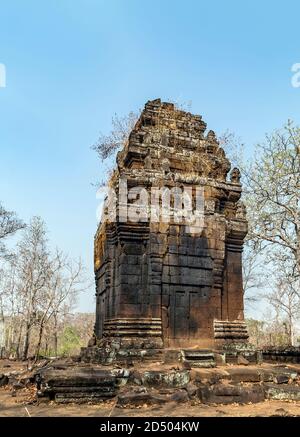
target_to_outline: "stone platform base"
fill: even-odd
[[[95,345],[82,348],[79,360],[85,363],[90,363],[108,365],[115,363],[121,365],[133,365],[137,363],[148,361],[150,362],[171,363],[175,364],[182,363],[188,368],[193,367],[215,367],[216,365],[231,364],[239,364],[260,363],[262,354],[249,343],[240,343],[232,342],[216,349],[183,348],[159,348],[157,343],[148,338],[114,338],[110,337],[102,340]]]
[[[176,369],[166,365],[162,366],[145,365],[129,369],[123,368],[104,368],[100,366],[84,365],[58,365],[54,363],[39,370],[35,376],[38,388],[38,399],[47,399],[62,403],[74,402],[83,403],[88,401],[93,403],[114,398],[117,406],[134,406],[148,404],[159,404],[171,401],[183,402],[191,400],[207,404],[253,403],[260,402],[265,399],[300,400],[300,388],[299,384],[300,372],[300,366],[283,366],[262,364],[258,366],[224,366],[217,368],[193,368],[189,370],[182,367]]]
[[[161,360],[163,351],[162,330],[161,318],[115,318],[104,321],[104,330],[102,339],[97,339],[93,337],[86,348],[82,348],[80,356],[83,362],[88,362],[106,364],[110,364],[114,362],[119,362],[123,363],[136,362],[147,360]]]

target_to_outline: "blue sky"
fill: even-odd
[[[6,88],[0,88],[0,199],[7,208],[16,210],[21,218],[27,221],[32,215],[41,215],[47,223],[53,245],[57,245],[74,257],[82,256],[92,277],[93,271],[93,237],[96,227],[97,201],[92,183],[102,178],[103,167],[90,147],[100,132],[108,132],[113,113],[122,115],[142,107],[147,100],[159,97],[165,100],[192,101],[192,112],[201,114],[210,128],[218,132],[232,130],[245,141],[250,155],[254,143],[262,139],[265,133],[281,125],[290,117],[299,123],[300,113],[300,88],[291,87],[291,65],[300,62],[299,23],[300,3],[296,1],[204,1],[153,0],[149,2],[133,0],[56,0],[39,1],[31,0],[1,0],[0,5],[0,62],[6,66]],[[92,289],[81,298],[80,310],[94,311],[93,293]]]

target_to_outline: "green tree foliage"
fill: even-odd
[[[80,348],[84,344],[81,344],[81,340],[79,331],[74,327],[72,326],[66,326],[60,338],[60,343],[61,345],[59,349],[59,355],[65,356],[69,356],[77,352],[79,352]]]

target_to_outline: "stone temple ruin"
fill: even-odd
[[[124,148],[117,156],[117,168],[111,178],[110,185],[116,194],[115,220],[110,220],[109,213],[99,226],[95,239],[96,311],[95,338],[118,343],[122,346],[148,350],[164,348],[214,348],[229,342],[245,342],[248,336],[244,320],[243,305],[242,260],[243,241],[247,232],[247,224],[244,207],[240,200],[242,190],[239,169],[233,168],[228,179],[231,166],[213,131],[206,132],[206,124],[201,117],[176,109],[172,103],[163,103],[158,99],[147,103]],[[164,189],[170,190],[172,207],[172,193],[189,188],[191,193],[191,204],[195,204],[196,188],[202,191],[202,216],[201,225],[189,226],[172,215],[163,221],[158,212],[156,221],[151,220],[151,215],[137,199],[138,193],[132,203],[128,194],[120,204],[120,193],[123,181],[127,184],[127,194],[139,187],[140,198],[148,194],[150,200],[153,187],[162,195]],[[140,214],[140,221],[130,219],[136,214]]]
[[[206,132],[206,125],[200,117],[176,109],[173,104],[155,100],[147,103],[124,148],[117,156],[117,166],[109,182],[110,188],[104,207],[104,214],[95,237],[96,317],[94,336],[73,362],[52,361],[35,374],[39,397],[46,397],[60,403],[89,401],[96,402],[115,397],[117,406],[161,404],[170,401],[196,401],[215,404],[260,402],[266,399],[300,400],[300,386],[299,351],[259,351],[249,344],[243,311],[242,258],[243,241],[247,232],[245,209],[240,200],[242,190],[239,170],[233,167],[228,178],[230,164],[212,131]],[[268,363],[281,360],[282,365]]]

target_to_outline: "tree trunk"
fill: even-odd
[[[45,355],[48,356],[49,356],[48,345],[48,338],[45,338]]]
[[[293,318],[291,314],[289,316],[289,337],[290,345],[293,346],[294,346],[294,335],[293,330],[294,332],[293,327]]]
[[[44,324],[43,321],[40,325],[38,339],[38,341],[35,354],[35,362],[37,361],[39,356],[42,340],[43,332],[44,328]]]
[[[23,326],[24,325],[20,324],[19,333],[17,342],[16,347],[16,357],[19,361],[20,357],[20,349],[22,334],[22,330]]]
[[[54,351],[56,358],[58,354],[58,344],[57,327],[57,316],[55,313],[54,318]]]
[[[27,360],[28,356],[29,347],[30,341],[30,331],[31,325],[28,323],[26,323],[25,335],[24,339],[24,343],[22,356],[22,360]]]
[[[0,326],[0,358],[4,357],[5,351],[5,344],[6,340],[5,329],[5,322],[3,309],[2,304],[2,299],[1,302],[1,307]]]

